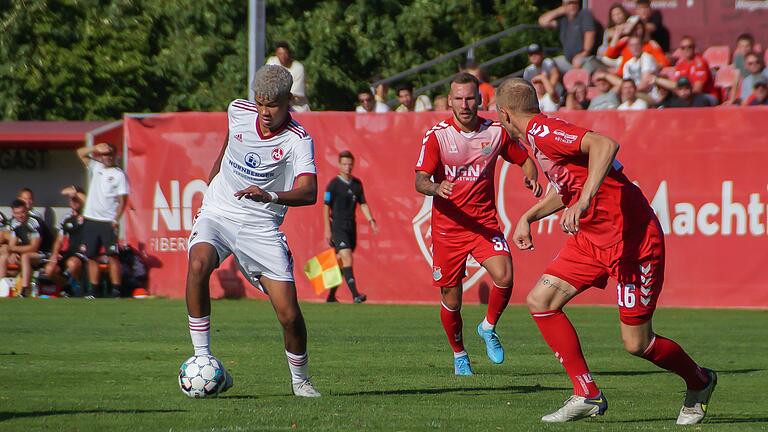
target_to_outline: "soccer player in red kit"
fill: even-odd
[[[694,424],[702,421],[717,380],[716,372],[699,366],[676,342],[653,332],[652,318],[663,284],[665,264],[664,236],[658,220],[642,191],[627,178],[620,163],[615,158],[619,145],[610,138],[540,113],[535,89],[522,79],[509,79],[497,89],[497,106],[500,121],[508,132],[524,141],[532,149],[552,187],[543,199],[532,207],[520,218],[512,238],[518,249],[533,249],[529,224],[566,208],[561,217],[561,226],[565,232],[572,234],[527,297],[529,309],[543,337],[563,365],[573,384],[574,393],[560,409],[541,418],[546,422],[562,422],[603,414],[608,407],[606,399],[591,376],[582,352],[577,334],[562,309],[571,299],[590,287],[605,288],[609,276],[618,281],[618,300],[621,335],[626,350],[680,376],[688,386],[677,424]]]
[[[451,81],[449,99],[453,117],[439,123],[426,132],[416,167],[416,191],[434,197],[431,226],[433,249],[433,285],[441,289],[442,299],[441,320],[454,354],[454,370],[456,375],[472,375],[472,368],[463,343],[461,310],[462,298],[462,280],[465,275],[466,260],[470,254],[484,267],[493,280],[494,286],[491,291],[485,320],[478,325],[477,332],[485,341],[487,354],[493,363],[503,363],[504,355],[495,327],[511,296],[513,277],[512,261],[508,246],[496,217],[494,178],[497,156],[522,167],[524,174],[524,184],[538,197],[542,190],[537,181],[538,171],[520,143],[511,138],[499,123],[478,117],[477,113],[480,102],[479,83],[475,77],[467,73],[460,73]]]

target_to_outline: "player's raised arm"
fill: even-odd
[[[619,144],[607,137],[593,132],[588,132],[582,139],[580,147],[581,152],[588,155],[588,175],[578,201],[564,212],[562,220],[562,227],[567,232],[574,233],[578,231],[579,225],[579,219],[584,212],[589,208],[591,201],[599,189],[610,169],[612,165],[619,148]]]
[[[224,142],[220,151],[219,155],[213,165],[209,174],[208,184],[213,180],[213,179],[219,172],[222,159],[227,147],[229,139],[229,131],[227,131]]]

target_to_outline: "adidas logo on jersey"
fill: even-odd
[[[243,134],[241,133],[237,133],[239,134],[235,134],[234,137],[237,141],[242,142],[243,142]]]

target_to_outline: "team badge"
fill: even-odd
[[[482,142],[481,145],[481,151],[482,155],[486,156],[491,154],[493,150],[493,148],[491,144],[491,142]]]
[[[442,278],[442,274],[441,267],[437,266],[433,266],[433,279],[436,281],[440,280]]]
[[[252,152],[250,152],[245,155],[244,160],[245,164],[251,168],[256,168],[261,164],[261,160],[260,156],[256,153]]]
[[[283,150],[282,149],[278,147],[278,148],[273,149],[271,155],[273,159],[273,160],[278,161],[282,159],[284,154]]]

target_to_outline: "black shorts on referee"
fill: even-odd
[[[348,221],[350,222],[345,222],[333,224],[331,228],[332,234],[331,241],[336,252],[345,249],[350,249],[354,251],[356,247],[356,225],[354,221]]]

